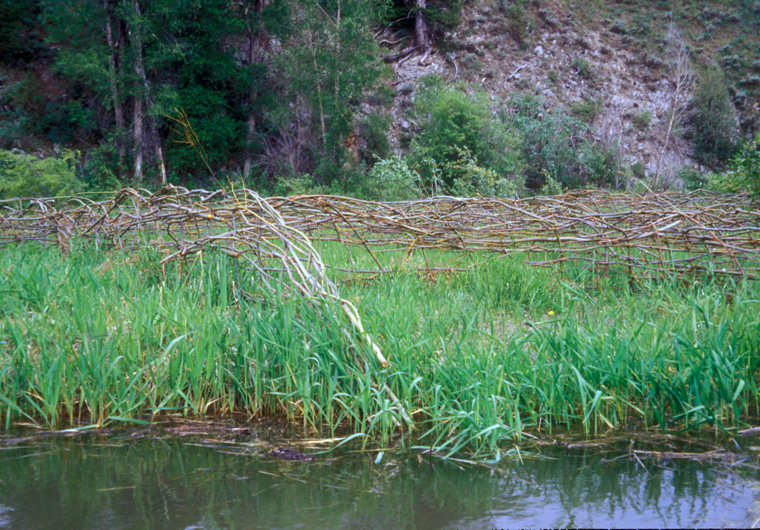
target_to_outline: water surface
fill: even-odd
[[[758,475],[750,450],[741,460],[704,462],[678,459],[632,458],[626,449],[569,449],[539,448],[540,458],[523,457],[501,462],[495,469],[443,461],[422,454],[385,452],[376,464],[378,453],[344,452],[338,455],[321,455],[314,462],[290,462],[267,456],[271,446],[254,436],[221,439],[205,436],[133,439],[128,436],[89,436],[72,439],[59,437],[36,438],[0,446],[0,529],[106,529],[407,528],[624,527],[750,527],[760,518]]]

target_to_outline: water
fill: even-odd
[[[502,462],[496,470],[434,459],[422,454],[385,452],[377,464],[377,455],[347,451],[338,456],[322,455],[314,462],[289,462],[266,456],[272,446],[255,437],[172,437],[160,439],[89,435],[76,438],[35,438],[11,445],[0,443],[0,529],[116,529],[381,528],[420,528],[611,527],[749,527],[760,517],[758,474],[749,454],[744,463],[711,462],[642,458],[640,463],[629,458],[624,448],[567,450],[540,448],[541,457]]]

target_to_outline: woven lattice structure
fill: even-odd
[[[122,248],[151,243],[163,249],[165,262],[212,247],[247,261],[269,283],[275,270],[283,271],[303,295],[337,297],[337,291],[325,274],[326,268],[310,241],[333,241],[362,249],[376,257],[381,253],[439,249],[505,254],[526,253],[533,264],[544,265],[575,259],[608,268],[619,267],[644,274],[689,273],[710,272],[756,279],[760,270],[760,213],[746,196],[673,193],[640,195],[587,191],[517,200],[436,198],[396,203],[378,203],[327,195],[263,199],[250,190],[211,192],[170,187],[155,193],[125,189],[107,201],[92,201],[80,196],[61,199],[6,200],[0,203],[0,243],[27,241],[65,244],[71,237],[87,237]],[[388,272],[379,259],[374,260],[376,267],[361,272]]]

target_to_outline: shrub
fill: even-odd
[[[738,136],[737,118],[731,102],[726,81],[721,71],[713,67],[704,71],[700,77],[698,85],[692,100],[693,116],[691,131],[693,138],[696,157],[700,162],[713,168],[721,166],[736,152]]]
[[[750,75],[741,79],[738,83],[743,86],[753,86],[760,85],[760,76],[756,75]]]
[[[522,183],[515,179],[500,178],[495,171],[482,167],[467,149],[460,149],[460,158],[456,161],[450,163],[446,169],[451,173],[457,175],[454,179],[452,190],[455,196],[466,197],[481,196],[488,197],[515,198],[519,196],[523,188]]]
[[[421,178],[419,174],[409,168],[405,160],[399,157],[390,157],[390,158],[378,160],[364,178],[364,186],[360,186],[360,192],[366,199],[393,201],[409,200],[419,198],[422,194]]]
[[[509,177],[519,173],[521,166],[520,154],[516,150],[520,140],[491,111],[490,102],[484,93],[479,91],[468,93],[454,86],[444,86],[439,78],[428,78],[423,81],[415,102],[415,111],[420,128],[418,133],[412,142],[409,161],[413,168],[419,171],[425,186],[447,193],[451,191],[458,174],[458,164],[465,163],[462,154],[466,150],[480,166],[492,170],[501,178]]]
[[[742,150],[735,157],[732,162],[733,171],[737,173],[741,179],[745,181],[754,195],[760,195],[760,132],[753,141],[746,144]]]
[[[466,70],[471,72],[476,73],[480,71],[482,67],[482,63],[480,58],[476,54],[472,53],[467,53],[461,60],[462,65]]]
[[[620,35],[625,35],[629,34],[629,31],[624,20],[620,19],[616,19],[612,25],[610,30],[615,33],[622,34]]]
[[[118,163],[112,148],[106,146],[102,146],[87,153],[81,169],[81,177],[89,191],[113,191],[121,188],[122,184],[115,173],[118,171]]]
[[[683,181],[684,187],[688,190],[694,190],[701,189],[707,186],[709,182],[708,176],[699,171],[692,168],[684,168],[677,172],[677,177]]]
[[[528,20],[524,8],[518,4],[512,3],[502,8],[508,20],[508,31],[515,40],[522,43],[528,35]]]
[[[617,146],[613,145],[607,145],[593,144],[589,142],[584,142],[581,147],[580,152],[580,159],[581,165],[580,169],[581,183],[605,187],[615,187],[617,184],[617,178],[620,167]]]
[[[632,123],[636,129],[640,131],[644,131],[648,129],[653,117],[652,113],[647,109],[637,113],[634,113],[631,119]]]
[[[40,158],[30,155],[22,154],[0,149],[0,198],[29,197],[46,197],[68,195],[81,191],[84,187],[83,183],[76,175],[76,151],[64,150],[56,157]]]
[[[580,76],[586,79],[590,79],[593,74],[590,62],[586,59],[582,57],[575,57],[572,62],[572,66]]]
[[[542,187],[540,191],[542,195],[549,196],[556,195],[560,195],[566,191],[565,187],[551,176],[547,176]]]
[[[619,164],[616,146],[610,145],[593,144],[586,139],[589,128],[587,124],[559,109],[550,112],[544,110],[540,98],[528,95],[519,95],[511,100],[512,108],[511,126],[522,141],[520,147],[524,162],[524,171],[526,186],[534,190],[541,189],[549,177],[570,189],[590,184],[605,186],[617,184]]]
[[[591,123],[598,116],[601,111],[601,104],[598,100],[590,99],[590,98],[574,104],[571,110],[571,114],[582,121],[587,123]]]
[[[326,193],[325,187],[316,184],[313,177],[308,174],[304,174],[297,176],[291,176],[280,179],[273,188],[273,194],[277,196],[315,195]]]
[[[8,75],[0,71],[0,148],[10,148],[20,138],[24,137],[28,126],[29,119],[22,106],[16,100],[19,89],[23,86],[23,82],[11,82]]]
[[[390,119],[387,114],[369,114],[361,123],[361,132],[366,142],[366,147],[362,148],[361,153],[361,157],[365,162],[369,164],[375,159],[379,159],[387,157],[390,152],[390,143],[388,139],[388,131],[390,124]]]
[[[752,142],[747,143],[744,147],[731,161],[731,169],[725,173],[709,175],[707,187],[713,191],[728,192],[748,192],[755,198],[760,198],[760,132]]]
[[[518,132],[521,141],[520,150],[525,162],[524,171],[527,186],[532,189],[540,189],[548,177],[552,177],[566,187],[572,188],[581,185],[579,151],[577,147],[584,141],[583,136],[588,126],[576,118],[566,114],[560,110],[545,112],[540,98],[528,95],[520,95],[510,100],[514,111],[509,125]]]
[[[39,2],[32,2],[25,0],[3,0],[0,4],[0,18],[3,22],[0,26],[0,48],[3,52],[0,56],[0,62],[12,65],[23,65],[35,59],[39,53],[45,49],[41,39],[33,29],[35,21],[40,9]]]
[[[635,161],[631,166],[631,174],[635,177],[639,179],[644,179],[646,176],[646,171],[645,167],[641,161]]]

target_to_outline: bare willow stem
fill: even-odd
[[[327,268],[309,241],[331,241],[368,252],[377,269],[352,265],[351,272],[382,275],[395,269],[380,262],[380,256],[395,253],[406,258],[417,250],[440,249],[509,256],[514,254],[530,256],[535,265],[549,266],[564,261],[580,261],[594,266],[656,276],[668,273],[697,275],[707,273],[757,279],[760,248],[760,213],[746,196],[697,193],[621,194],[586,190],[553,197],[539,197],[516,200],[442,197],[398,203],[379,203],[329,195],[263,198],[248,189],[230,193],[167,187],[153,195],[143,190],[124,189],[110,200],[97,202],[82,196],[53,199],[0,200],[0,243],[29,241],[60,245],[72,237],[87,237],[124,248],[150,244],[164,251],[163,263],[195,253],[208,246],[226,249],[260,272],[262,278],[270,278],[273,270],[281,270],[293,282],[292,287],[307,297],[319,296],[339,300],[337,289],[325,274]],[[452,266],[451,271],[468,268]]]

